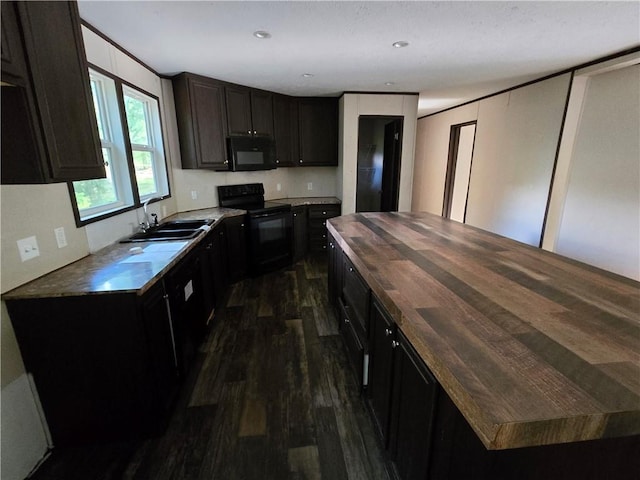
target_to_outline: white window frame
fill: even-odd
[[[102,148],[107,149],[110,159],[106,166],[112,179],[117,198],[114,202],[80,210],[77,204],[74,186],[77,182],[69,182],[69,188],[78,227],[142,206],[146,200],[171,196],[165,158],[159,104],[159,99],[130,85],[126,84],[119,78],[90,66],[89,75],[91,82],[95,84],[95,89],[98,98],[93,100],[98,107],[96,114],[100,116],[100,122],[104,133],[100,139]],[[149,145],[131,144],[124,106],[124,95],[143,101],[145,105],[145,118]],[[155,193],[139,196],[133,157],[135,150],[152,152],[152,165],[155,183]]]
[[[169,186],[167,176],[167,172],[160,119],[159,103],[157,98],[150,96],[139,90],[128,85],[123,85],[123,96],[130,97],[142,102],[144,105],[144,110],[147,134],[148,145],[130,143],[132,152],[137,151],[147,152],[151,153],[152,159],[152,165],[155,182],[155,191],[149,194],[141,195],[137,189],[141,203],[150,198],[163,197],[169,194]]]

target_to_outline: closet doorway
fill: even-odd
[[[470,178],[476,127],[476,121],[451,126],[448,163],[446,176],[442,216],[465,224],[469,184]]]

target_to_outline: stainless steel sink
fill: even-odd
[[[123,243],[141,242],[156,241],[187,240],[193,239],[205,231],[200,227],[210,225],[214,221],[206,220],[176,220],[164,223],[145,232],[141,232],[134,234],[126,239],[119,241]]]
[[[176,220],[172,221],[166,222],[157,227],[157,230],[176,230],[197,229],[205,225],[209,225],[214,222],[208,220]]]
[[[156,241],[185,240],[194,238],[204,231],[200,229],[188,229],[162,230],[158,228],[145,232],[140,232],[133,235],[124,240],[121,240],[121,243]]]

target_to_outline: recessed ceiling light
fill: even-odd
[[[302,77],[306,78],[310,78],[314,76],[313,74],[309,73],[304,73],[303,72]]]
[[[260,31],[256,31],[252,34],[257,38],[262,39],[267,39],[271,38],[271,34],[269,32],[265,31],[262,31],[258,30]]]
[[[409,44],[409,42],[405,41],[398,41],[396,42],[395,42],[391,45],[395,48],[403,48],[408,46]]]
[[[391,86],[394,85],[394,82],[385,82],[386,87],[387,86]]]

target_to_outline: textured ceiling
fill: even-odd
[[[82,18],[160,73],[168,75],[188,71],[240,84],[293,95],[338,95],[345,91],[420,92],[420,115],[436,111],[640,44],[640,2],[560,2],[550,1],[528,2],[377,2],[313,1],[309,2],[133,1],[79,1]],[[273,36],[265,41],[251,35],[255,30],[266,30]],[[391,43],[402,40],[411,43],[407,48],[393,48]],[[314,77],[304,78],[302,73],[311,73]]]

